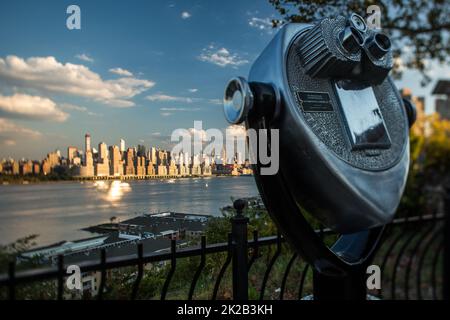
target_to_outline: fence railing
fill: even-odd
[[[95,298],[100,300],[105,298],[108,275],[111,270],[127,267],[137,267],[129,298],[138,299],[141,284],[146,272],[145,265],[163,263],[167,271],[159,296],[162,300],[166,299],[180,259],[199,257],[199,262],[192,276],[186,297],[189,301],[194,298],[198,282],[205,270],[206,257],[216,254],[222,254],[221,262],[210,286],[209,299],[230,299],[243,300],[249,298],[249,292],[252,286],[251,299],[301,299],[306,295],[311,293],[312,270],[286,243],[282,236],[259,237],[258,232],[254,230],[252,239],[247,239],[247,231],[248,219],[242,215],[242,210],[238,210],[237,215],[231,219],[231,230],[226,243],[206,244],[206,237],[202,235],[199,247],[177,249],[176,240],[171,240],[171,250],[161,253],[143,254],[143,244],[137,244],[135,255],[108,258],[106,249],[102,249],[99,261],[78,264],[83,274],[98,273],[100,281]],[[373,296],[388,299],[437,299],[448,298],[448,274],[444,270],[448,270],[449,246],[449,222],[444,213],[397,218],[386,227],[383,243],[374,259],[373,264],[379,265],[382,272],[382,282],[381,289],[368,292]],[[66,267],[64,257],[59,255],[55,266],[22,271],[16,270],[16,262],[10,262],[8,273],[0,276],[0,288],[7,289],[4,298],[12,300],[18,298],[16,294],[18,286],[45,282],[49,280],[55,283],[56,299],[64,299],[66,275]],[[219,289],[225,277],[231,272],[232,297],[219,296]],[[325,239],[330,236],[336,236],[330,229],[316,230]],[[254,267],[259,263],[257,274],[248,279]],[[447,195],[445,208],[450,208],[449,196]]]

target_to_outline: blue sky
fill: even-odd
[[[90,132],[94,145],[102,141],[117,145],[120,138],[124,138],[128,145],[145,144],[166,146],[170,133],[177,128],[192,128],[194,120],[203,120],[203,128],[226,128],[220,103],[224,87],[228,79],[236,75],[247,75],[252,63],[274,35],[268,21],[277,14],[268,1],[137,1],[1,1],[0,6],[0,102],[3,106],[0,110],[0,158],[7,157],[40,159],[48,152],[58,148],[65,154],[67,145],[83,146],[84,132]],[[81,30],[68,30],[66,26],[66,8],[71,4],[77,4],[81,9]],[[398,87],[409,86],[416,94],[427,95],[433,86],[420,88],[418,74],[408,71]],[[427,99],[428,106],[433,102],[428,94]]]

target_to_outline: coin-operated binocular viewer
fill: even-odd
[[[289,242],[314,269],[314,299],[336,298],[366,299],[366,269],[376,249],[384,225],[392,220],[405,187],[409,164],[409,127],[415,122],[415,108],[407,101],[403,101],[388,73],[393,66],[390,38],[382,33],[368,28],[361,16],[353,14],[348,17],[326,18],[315,24],[287,24],[277,34],[253,65],[247,81],[240,77],[230,80],[225,90],[224,109],[226,120],[233,124],[245,122],[247,129],[279,129],[279,142],[268,137],[268,144],[279,143],[279,171],[273,175],[261,175],[261,165],[258,161],[254,166],[255,178],[262,198],[271,216]],[[341,235],[333,246],[327,247],[305,218],[305,211]]]

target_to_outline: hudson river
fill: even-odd
[[[0,185],[0,244],[6,244],[26,235],[36,234],[40,235],[36,241],[39,245],[45,245],[64,240],[75,240],[93,235],[80,229],[85,227],[107,222],[114,216],[121,220],[140,214],[158,212],[168,210],[177,212],[216,215],[220,215],[219,208],[231,204],[230,197],[238,198],[259,195],[253,177],[237,177],[185,178],[187,179],[129,181],[67,182],[47,183],[23,185]]]

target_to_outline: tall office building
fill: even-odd
[[[126,151],[125,141],[124,139],[120,139],[120,152],[122,153]]]
[[[168,168],[168,175],[173,176],[179,175],[178,174],[178,166],[177,168],[176,163],[174,159],[173,158],[170,162],[170,164]]]
[[[136,159],[136,167],[135,165],[136,171],[136,175],[142,176],[146,174],[146,168],[145,157],[141,156],[137,156]]]
[[[80,167],[80,173],[79,171],[80,176],[89,177],[95,176],[94,175],[94,170],[93,155],[91,150],[85,152],[85,160],[84,165]]]
[[[127,175],[136,175],[134,162],[135,153],[133,148],[128,148],[126,152],[126,163],[124,173]]]
[[[121,155],[121,153],[118,146],[115,145],[110,147],[110,158],[111,162],[110,169],[110,175],[115,176],[119,176],[123,175],[123,163]]]
[[[89,133],[86,133],[85,136],[85,154],[87,151],[91,151],[91,137]]]
[[[108,158],[108,151],[106,143],[102,142],[98,144],[98,157],[99,161],[107,160]]]
[[[73,164],[74,159],[78,156],[78,149],[76,147],[70,146],[69,146],[67,150],[67,157],[69,164]]]
[[[98,161],[95,166],[96,170],[96,175],[99,176],[108,176],[110,173],[109,163],[108,156],[108,151],[106,143],[102,142],[98,144]]]
[[[157,148],[153,147],[151,149],[151,155],[150,160],[153,165],[156,165],[157,163],[157,154],[156,149]]]
[[[160,149],[157,153],[158,161],[158,165],[164,165],[164,166],[168,165],[168,155],[167,151],[161,150]]]

